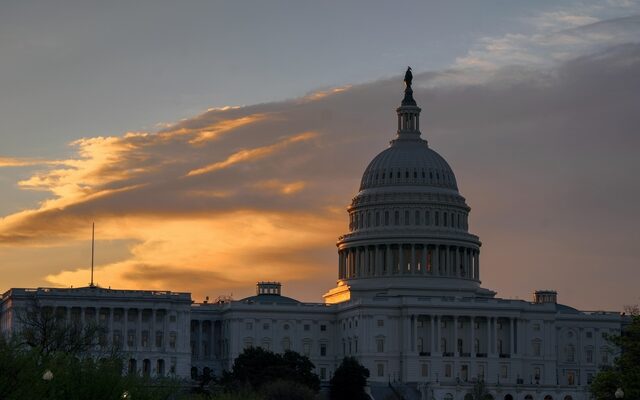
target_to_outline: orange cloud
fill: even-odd
[[[188,172],[186,176],[194,176],[208,173],[223,169],[242,162],[254,161],[272,154],[277,151],[282,150],[291,144],[309,140],[317,136],[317,134],[313,132],[307,132],[289,137],[274,144],[257,148],[240,150],[229,156],[223,161],[210,164],[201,168],[195,169]]]

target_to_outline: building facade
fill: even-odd
[[[34,299],[69,321],[94,321],[105,328],[107,344],[116,344],[127,355],[129,370],[154,375],[192,376],[207,369],[216,375],[231,366],[235,358],[247,347],[258,346],[277,352],[294,350],[310,357],[322,381],[327,381],[344,356],[354,356],[369,369],[372,389],[394,386],[408,398],[463,400],[476,381],[483,380],[494,399],[553,400],[589,399],[588,384],[602,366],[611,364],[617,351],[605,339],[607,335],[620,333],[624,318],[617,312],[585,312],[558,303],[556,291],[536,291],[533,301],[498,298],[495,292],[481,286],[480,240],[468,230],[469,205],[460,193],[451,166],[421,138],[419,112],[409,78],[401,104],[397,109],[398,130],[389,147],[374,158],[365,170],[359,190],[349,206],[349,232],[338,239],[338,278],[336,287],[329,290],[321,303],[304,303],[282,295],[279,282],[258,282],[256,295],[240,300],[222,299],[212,302],[192,303],[190,293],[115,290],[92,287],[73,289],[11,289],[1,297],[0,331],[7,334],[21,330],[18,316]]]

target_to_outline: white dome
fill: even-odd
[[[370,163],[363,174],[360,190],[384,186],[428,186],[445,188],[457,191],[458,190],[455,176],[449,164],[436,152],[429,148],[426,141],[420,139],[406,140],[397,140],[391,141],[391,146],[377,155]]]

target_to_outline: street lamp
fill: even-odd
[[[618,387],[614,394],[616,399],[622,399],[624,397],[624,393],[622,389]]]
[[[46,370],[43,374],[42,377],[43,380],[47,381],[47,382],[52,380],[53,378],[53,374],[50,370]]]

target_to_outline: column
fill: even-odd
[[[371,257],[369,253],[369,246],[364,246],[364,266],[365,264],[364,271],[364,276],[371,276],[370,270],[371,268]]]
[[[393,266],[392,267],[393,261],[393,254],[392,247],[389,245],[385,245],[386,253],[386,274],[391,276],[392,272]]]
[[[168,347],[169,336],[168,321],[169,320],[168,315],[168,309],[165,309],[163,313],[163,340],[162,347],[163,351],[166,351]]]
[[[139,348],[141,347],[142,339],[142,334],[141,336],[142,330],[142,309],[138,308],[137,311],[137,317],[138,321],[137,322],[135,343],[134,344],[135,347]]]
[[[108,325],[108,342],[113,344],[113,331],[114,333],[113,324],[113,319],[114,309],[110,307],[109,309],[108,307],[109,312]]]
[[[202,341],[203,335],[203,322],[202,320],[198,320],[198,331],[197,354],[197,358],[201,360],[204,359],[204,350],[202,345],[203,339]],[[258,338],[255,339],[258,340]]]
[[[125,350],[129,349],[128,348],[128,308],[126,307],[124,308],[123,309],[123,325],[124,329],[123,336],[123,343],[122,348]]]
[[[458,348],[457,343],[458,345],[458,316],[453,315],[453,323],[454,327],[453,332],[453,350],[454,356],[458,357],[459,355]]]
[[[441,355],[440,340],[440,328],[439,323],[440,325],[440,318],[439,316],[435,316],[435,339],[434,337],[435,343],[435,351],[439,354]]]
[[[510,325],[509,323],[510,331],[510,354],[512,358],[515,353],[516,353],[515,348],[515,336],[516,324],[516,320],[515,318],[511,318],[509,319]]]
[[[498,318],[493,318],[493,342],[492,340],[494,350],[494,354],[497,354],[499,357],[499,353],[500,349],[497,348],[498,335],[497,332]]]
[[[416,244],[411,244],[411,273],[413,274],[417,272],[417,267],[415,249]]]
[[[398,247],[398,260],[399,272],[397,273],[403,274],[406,267],[404,264],[404,251],[403,244],[399,244]]]
[[[86,313],[86,309],[85,307],[81,307],[80,310],[81,310],[80,315],[80,319],[81,325],[84,330],[85,327],[85,321]]]
[[[151,324],[149,337],[151,348],[155,350],[156,348],[156,331],[155,322],[156,324],[157,311],[156,309],[152,309],[151,320]]]
[[[493,354],[491,343],[491,322],[492,318],[488,317],[486,317],[486,324],[487,322],[486,329],[486,335],[487,339],[486,340],[487,344],[487,348],[486,353],[487,353],[487,357]]]
[[[445,246],[445,258],[444,275],[448,276],[449,274],[450,276],[451,266],[451,262],[450,257],[451,259],[450,250],[450,246],[446,245],[448,246]]]
[[[431,356],[435,355],[436,349],[434,344],[435,340],[435,316],[431,314],[430,319],[430,327],[431,331],[430,338],[430,350]]]
[[[479,251],[476,251],[475,264],[475,269],[474,274],[475,272],[475,279],[478,280],[480,279],[479,272]]]
[[[476,357],[475,340],[475,317],[471,315],[470,320],[470,354],[472,358]],[[479,348],[478,351],[479,353]]]
[[[432,274],[439,275],[439,254],[440,252],[439,245],[435,244],[433,251],[432,270]]]
[[[429,250],[427,244],[423,244],[423,248],[421,257],[422,259],[422,270],[421,272],[423,275],[427,273],[428,255]]]

